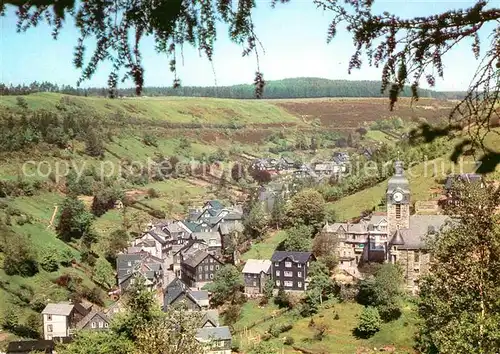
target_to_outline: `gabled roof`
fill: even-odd
[[[200,291],[190,291],[190,294],[197,302],[202,301],[207,301],[209,300],[208,291],[202,290],[198,290]]]
[[[217,258],[203,250],[197,250],[192,254],[181,262],[181,264],[183,263],[193,268],[199,265],[205,258],[210,257],[214,259],[219,263],[222,264]]]
[[[198,231],[199,225],[199,224],[194,222],[190,220],[183,220],[185,221],[181,221],[191,232],[195,232]]]
[[[287,258],[291,259],[293,262],[300,263],[305,263],[310,260],[311,256],[312,256],[312,252],[300,252],[280,251],[275,251],[271,259],[272,262],[279,262]]]
[[[75,312],[76,312],[82,316],[85,316],[91,312],[91,310],[92,306],[88,307],[87,307],[80,303],[77,302],[73,304]]]
[[[209,206],[214,209],[222,209],[224,207],[222,203],[220,201],[216,200],[210,200],[205,203],[205,206]]]
[[[74,308],[73,304],[67,303],[48,303],[42,312],[42,314],[58,315],[65,316],[69,316],[73,310]]]
[[[221,245],[221,236],[219,232],[194,232],[193,235],[193,239],[199,240],[203,240],[206,244],[210,246],[214,246]]]
[[[225,326],[226,327],[209,327],[201,328],[197,330],[196,338],[201,341],[220,340],[229,340],[232,338],[230,332],[229,327]]]
[[[203,317],[201,321],[201,327],[204,327],[208,321],[209,322],[215,327],[218,327],[219,325],[219,315],[218,310],[214,309],[216,310],[209,310],[203,311]]]
[[[449,175],[446,180],[444,189],[445,188],[447,190],[451,189],[455,181],[461,181],[469,183],[473,183],[482,181],[482,175],[478,174],[470,173],[464,173],[466,174],[453,175]]]
[[[8,343],[7,349],[6,353],[10,354],[19,353],[30,353],[35,352],[52,353],[53,349],[54,349],[55,345],[53,340],[25,340],[21,341],[13,341]],[[67,343],[70,340],[66,339],[63,342]]]
[[[390,241],[390,245],[394,245],[398,246],[406,244],[405,243],[401,232],[398,228]]]
[[[161,230],[153,229],[146,232],[146,234],[148,234],[152,236],[156,241],[163,245],[167,243],[166,238],[167,235],[162,231]]]
[[[87,324],[95,318],[97,317],[108,323],[110,322],[110,320],[106,314],[102,312],[95,311],[91,311],[91,312],[76,324],[76,329],[80,329],[84,328]]]
[[[262,273],[269,274],[271,265],[273,263],[269,260],[268,260],[249,259],[245,264],[244,269],[243,267],[242,273],[251,274],[258,274]]]

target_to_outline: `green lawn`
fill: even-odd
[[[283,109],[271,103],[258,100],[242,100],[207,98],[170,97],[150,97],[115,99],[88,97],[69,96],[69,103],[78,109],[95,112],[99,114],[111,114],[120,111],[125,115],[140,118],[178,123],[236,123],[240,124],[253,123],[267,123],[290,122],[301,123],[300,119],[290,114]],[[56,105],[64,95],[55,93],[38,93],[25,96],[29,109],[42,109],[55,110]],[[16,96],[1,96],[0,101],[0,106],[16,107]]]
[[[250,249],[242,255],[242,260],[255,259],[270,259],[276,248],[284,239],[286,235],[285,231],[279,231],[268,235],[264,240],[260,242],[254,243]]]
[[[353,334],[353,329],[357,326],[358,316],[362,310],[362,306],[355,303],[335,303],[327,302],[313,318],[315,323],[324,323],[328,328],[326,337],[322,341],[314,340],[315,329],[309,326],[310,317],[304,318],[291,311],[254,327],[248,331],[247,336],[251,338],[265,333],[273,323],[290,323],[294,325],[290,331],[282,334],[277,338],[269,339],[279,347],[283,348],[285,353],[297,353],[289,346],[283,345],[281,337],[294,337],[294,346],[317,353],[353,354],[362,349],[370,349],[393,345],[396,347],[396,353],[413,353],[414,337],[416,329],[416,317],[415,308],[409,305],[404,308],[401,318],[391,323],[383,324],[381,330],[369,339],[358,339]],[[269,314],[276,309],[274,305],[268,305],[263,309],[259,309],[251,302],[244,305],[241,318],[236,324],[236,328],[242,328],[265,314]],[[248,350],[253,346],[252,341],[247,339],[243,332],[234,336],[243,350]],[[246,314],[250,309],[253,311],[251,316]],[[335,313],[339,314],[339,319],[335,321]]]

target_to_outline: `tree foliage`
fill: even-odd
[[[92,221],[92,215],[86,211],[84,204],[74,196],[70,196],[65,199],[62,204],[57,226],[56,227],[56,231],[59,238],[65,241],[69,241],[72,239],[80,239],[85,234],[89,232]]]
[[[357,336],[364,338],[368,338],[372,336],[380,330],[381,324],[381,319],[379,314],[377,308],[369,306],[363,308],[363,310],[359,318],[358,324],[354,331]]]
[[[438,237],[428,240],[433,260],[430,266],[430,273],[421,282],[419,312],[422,322],[419,341],[419,348],[422,353],[494,353],[500,346],[500,302],[500,280],[498,276],[500,269],[500,239],[499,216],[494,210],[500,205],[500,190],[491,187],[482,188],[477,184],[466,185],[460,183],[455,187],[456,203],[449,206],[448,212],[461,219],[446,230],[442,230]]]
[[[241,292],[243,285],[242,275],[234,265],[227,264],[222,267],[216,272],[212,283],[208,284],[207,289],[212,292],[212,296],[211,301],[214,306],[219,306],[227,302],[234,304],[238,302],[241,296]]]
[[[326,205],[323,197],[320,193],[313,189],[304,189],[296,194],[292,197],[289,204],[288,203],[286,213],[288,224],[293,225],[303,224],[312,227],[314,233],[317,231],[324,221],[326,213]]]
[[[329,269],[333,269],[338,263],[338,258],[336,253],[338,244],[338,235],[332,233],[320,232],[314,239],[312,245],[312,251],[317,259],[322,261]]]
[[[129,354],[133,352],[134,348],[133,342],[123,336],[118,335],[112,331],[78,331],[70,344],[64,345],[57,347],[57,352],[63,354]]]
[[[244,221],[245,232],[250,238],[255,239],[263,237],[268,228],[268,217],[264,211],[262,203],[255,201],[251,206],[248,215]]]
[[[283,242],[283,249],[286,251],[297,251],[302,252],[309,251],[311,247],[311,242],[312,228],[304,225],[300,225],[293,227],[286,230],[286,236]]]
[[[38,272],[38,266],[36,253],[33,247],[31,239],[29,237],[22,234],[15,234],[8,229],[5,225],[0,224],[0,236],[2,244],[0,248],[4,254],[3,263],[3,268],[6,274],[10,275],[33,276]]]
[[[376,307],[380,315],[384,321],[390,321],[398,318],[401,313],[400,307],[403,294],[403,275],[402,270],[399,265],[395,265],[391,263],[385,263],[375,272],[375,277],[366,279],[360,282],[360,287],[358,295],[358,302],[364,305]]]

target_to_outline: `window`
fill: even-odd
[[[205,280],[208,280],[209,278],[209,274],[207,273],[205,273]]]
[[[257,282],[255,281],[253,281],[253,286],[256,287],[257,286]]]
[[[206,264],[204,267],[205,271],[208,271],[208,267]]]
[[[129,267],[133,266],[132,265],[131,261],[130,263],[129,261],[127,265],[129,266],[127,267]]]
[[[104,326],[104,324],[101,320],[99,323],[99,328],[103,328]]]
[[[400,204],[396,204],[396,219],[400,219],[401,217],[401,206]]]
[[[130,282],[131,286],[133,283],[134,285],[135,279],[131,279]]]
[[[397,261],[397,259],[396,255],[392,255],[392,263],[396,263]]]
[[[223,347],[224,346],[224,342],[222,341],[218,341],[217,343],[218,347]]]
[[[293,282],[291,281],[284,281],[284,286],[287,287],[293,287]]]
[[[52,338],[52,335],[48,335],[47,338],[48,340],[52,340],[53,336]]]
[[[198,278],[200,279],[198,280],[202,280],[203,278],[203,274],[199,274]]]
[[[214,275],[212,274],[210,274],[210,279],[213,279]]]
[[[47,325],[47,332],[53,332],[53,325]]]
[[[210,270],[213,271],[214,270],[214,266],[212,265],[210,265]]]
[[[286,263],[285,261],[285,267],[289,268],[292,267],[292,262],[287,261]]]
[[[216,265],[215,268],[217,270],[219,270],[219,265]]]
[[[52,315],[50,314],[47,315],[47,320],[50,321],[52,320]]]
[[[298,271],[297,274],[298,277],[302,277],[302,272],[300,271]]]
[[[276,282],[276,286],[280,286],[281,282],[280,284],[280,280],[276,280],[275,284]]]
[[[96,328],[96,322],[92,322],[91,324],[91,328]]]
[[[275,261],[274,266],[279,267],[279,262],[276,262]]]
[[[131,270],[129,269],[127,269],[126,274],[131,274]]]
[[[297,267],[300,268],[302,268],[302,264],[301,263],[297,263]]]
[[[280,271],[278,270],[275,272],[276,276],[280,276]]]
[[[291,271],[284,271],[284,276],[287,277],[291,277],[293,276],[293,272]]]
[[[107,328],[109,327],[109,325],[106,321],[106,323],[104,323],[104,327]]]
[[[416,251],[414,253],[414,261],[415,263],[419,263],[419,253],[420,252]]]
[[[302,288],[302,282],[298,281],[300,282],[297,283],[299,288]]]

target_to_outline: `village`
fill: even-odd
[[[238,266],[244,283],[244,294],[249,298],[262,297],[267,280],[272,280],[275,294],[279,289],[299,295],[307,290],[310,280],[309,269],[316,258],[312,251],[302,252],[276,250],[270,259],[249,259],[243,262],[236,251],[228,255],[226,241],[244,232],[245,215],[241,205],[223,205],[219,200],[208,200],[203,205],[190,208],[185,220],[158,220],[150,223],[141,235],[130,243],[116,259],[116,288],[108,294],[113,303],[104,309],[85,301],[80,303],[76,302],[48,303],[42,312],[43,320],[43,341],[39,341],[38,346],[50,346],[55,342],[69,342],[74,333],[82,330],[103,331],[108,330],[113,317],[125,311],[123,297],[138,278],[142,278],[147,288],[154,293],[158,303],[164,311],[181,304],[191,311],[199,311],[202,315],[196,338],[201,342],[211,342],[209,354],[230,354],[232,346],[232,336],[230,327],[222,325],[217,307],[211,306],[211,294],[205,287],[211,283],[219,270],[228,263]],[[394,175],[389,179],[386,192],[386,210],[362,217],[356,222],[325,223],[321,232],[335,236],[338,241],[336,248],[338,263],[332,278],[340,284],[352,283],[363,279],[363,275],[359,270],[365,263],[399,263],[404,270],[405,288],[410,293],[416,294],[419,286],[419,277],[427,272],[430,259],[425,247],[424,238],[428,235],[434,235],[454,222],[449,216],[438,213],[418,215],[411,212],[411,191],[401,163],[396,161]],[[442,199],[452,203],[451,186],[456,179],[469,183],[480,181],[482,176],[471,174],[448,176],[444,185]],[[12,342],[7,353],[19,353],[36,342]],[[333,173],[342,173],[343,162],[348,161],[345,156],[332,163],[339,168],[327,169]],[[267,161],[257,161],[261,169],[274,168],[285,161],[271,161],[271,168]],[[267,198],[258,198],[262,204],[268,203]],[[326,170],[322,165],[319,170]]]

